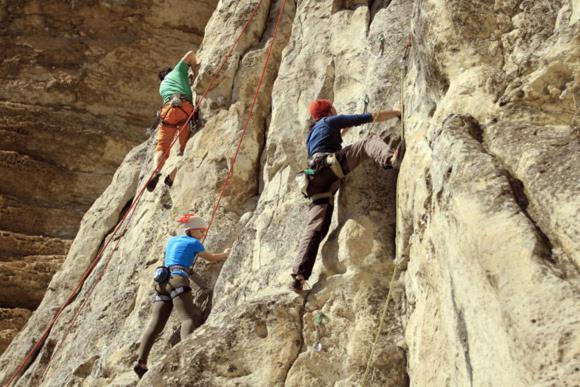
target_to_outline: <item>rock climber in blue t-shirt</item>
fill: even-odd
[[[178,220],[184,224],[184,235],[174,236],[168,239],[165,250],[165,266],[170,272],[169,278],[165,282],[155,284],[156,294],[153,307],[153,315],[140,343],[138,361],[134,368],[140,379],[147,370],[147,358],[156,337],[160,334],[168,320],[174,306],[177,310],[181,323],[180,331],[182,340],[193,331],[196,317],[199,313],[194,305],[191,291],[189,275],[190,271],[198,256],[210,262],[221,262],[228,258],[229,248],[221,253],[208,253],[200,240],[207,234],[208,225],[202,218],[187,214]]]

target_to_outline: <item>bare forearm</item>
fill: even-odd
[[[196,59],[195,52],[193,51],[189,51],[184,55],[183,60],[184,62],[192,67],[194,67],[196,64]]]
[[[229,249],[226,249],[224,252],[220,253],[212,253],[205,251],[199,254],[202,258],[210,262],[221,262],[228,258],[229,253]]]
[[[227,258],[227,254],[225,253],[208,253],[208,255],[205,259],[211,262],[220,262],[226,259]]]
[[[394,110],[392,111],[387,111],[377,112],[372,114],[373,118],[373,121],[378,122],[380,122],[388,120],[394,118],[400,117],[400,111]]]

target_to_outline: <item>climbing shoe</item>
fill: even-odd
[[[161,175],[160,173],[156,173],[155,176],[150,179],[146,186],[147,190],[150,192],[152,192],[155,188],[158,182]]]
[[[133,368],[134,371],[138,376],[140,380],[143,376],[148,370],[146,367],[139,363],[137,363]]]
[[[171,188],[173,184],[173,181],[170,175],[168,175],[164,180],[164,184],[169,187]]]
[[[297,293],[301,293],[303,291],[305,280],[302,275],[293,275],[294,279],[293,280],[289,285],[290,289],[295,292]]]
[[[391,158],[391,163],[393,168],[397,170],[399,170],[405,153],[405,142],[403,139],[398,145],[392,157]]]

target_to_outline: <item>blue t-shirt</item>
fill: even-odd
[[[336,152],[342,148],[342,144],[341,129],[349,127],[361,125],[367,123],[372,122],[372,114],[368,113],[363,114],[347,115],[337,115],[325,117],[316,122],[310,131],[307,138],[307,145],[308,157],[311,157],[314,153],[325,152],[332,153]]]
[[[165,266],[178,265],[190,268],[195,261],[197,254],[205,251],[205,249],[201,242],[197,239],[186,235],[176,236],[169,238],[166,245],[165,254]]]

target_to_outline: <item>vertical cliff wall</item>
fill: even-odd
[[[108,249],[76,300],[65,311],[40,353],[17,384],[22,385],[135,385],[138,381],[131,369],[140,337],[150,315],[152,293],[151,274],[162,258],[165,239],[175,231],[177,216],[188,209],[208,217],[217,192],[223,183],[248,110],[267,49],[272,43],[273,54],[254,116],[206,247],[215,251],[233,244],[231,256],[223,265],[199,264],[195,267],[203,282],[193,290],[199,313],[198,329],[189,337],[179,340],[175,315],[152,350],[150,369],[140,385],[238,385],[245,386],[360,385],[374,335],[381,334],[370,366],[368,385],[572,385],[578,376],[579,281],[577,235],[579,165],[578,138],[578,11],[569,0],[538,4],[531,1],[351,1],[287,0],[278,36],[273,40],[274,24],[284,1],[222,1],[211,16],[199,54],[201,65],[194,89],[202,91],[255,6],[258,14],[202,107],[204,127],[191,139],[183,157],[171,156],[165,169],[180,166],[173,189],[162,186],[140,199],[116,250]],[[332,98],[341,113],[362,112],[364,95],[370,96],[369,110],[386,109],[402,97],[405,103],[407,153],[398,176],[367,161],[346,178],[337,199],[331,232],[321,248],[309,291],[299,297],[286,287],[308,204],[300,196],[293,177],[305,165],[304,144],[308,102],[317,97]],[[106,191],[87,212],[65,262],[31,320],[0,359],[0,380],[6,380],[68,293],[151,171],[153,142],[149,140],[129,153]],[[396,256],[406,258],[382,332],[376,332]],[[353,129],[345,138],[347,144],[373,133],[383,136],[400,134],[400,121]],[[399,61],[409,32],[414,38],[401,97]],[[323,349],[313,349],[318,337]]]
[[[525,1],[446,1],[417,3],[412,22],[417,41],[408,78],[409,147],[398,185],[399,211],[397,245],[401,254],[408,249],[410,259],[405,278],[408,304],[406,338],[409,348],[409,370],[415,385],[574,385],[580,380],[579,323],[580,319],[579,276],[580,155],[578,106],[580,63],[579,28],[572,1],[539,2]],[[421,367],[429,363],[437,372]]]
[[[0,334],[0,350],[4,349],[30,312],[38,306],[53,274],[59,268],[78,229],[82,216],[110,182],[114,172],[130,149],[146,138],[144,130],[151,122],[159,104],[156,70],[171,65],[189,48],[198,46],[202,40],[204,27],[218,1],[198,2],[174,1],[165,3],[125,1],[76,1],[48,2],[32,1],[0,1],[0,311],[4,316]]]

